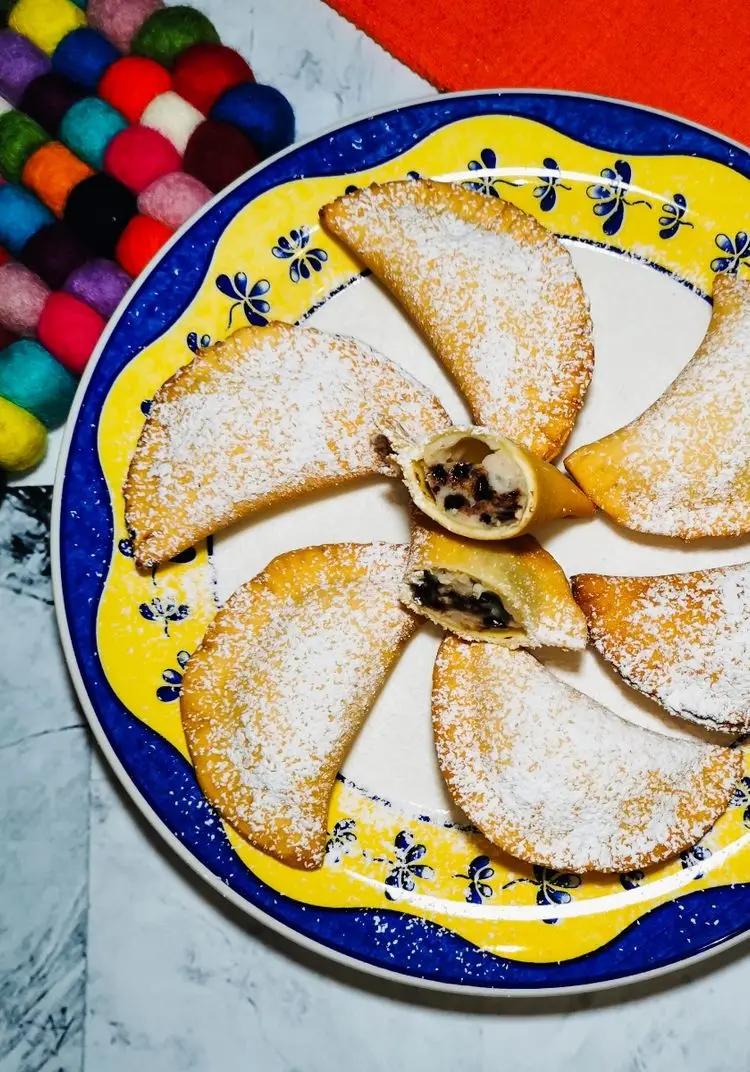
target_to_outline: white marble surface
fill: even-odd
[[[3,572],[0,546],[0,826],[3,831],[3,867],[0,873],[0,1072],[217,1072],[329,1072],[333,1067],[368,1072],[449,1072],[573,1068],[586,1072],[655,1072],[669,1067],[708,1072],[750,1068],[745,1022],[745,987],[750,984],[750,961],[742,947],[659,981],[583,997],[506,1001],[442,996],[367,978],[300,950],[236,912],[192,875],[147,827],[88,745],[66,682],[54,633],[44,566],[30,549],[24,569]],[[347,117],[428,92],[430,88],[317,0],[202,0],[223,38],[244,52],[260,79],[276,83],[293,100],[302,138]],[[55,451],[35,482],[48,482]]]

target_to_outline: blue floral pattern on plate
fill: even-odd
[[[231,328],[234,311],[241,306],[247,320],[251,325],[259,327],[266,326],[268,322],[267,315],[270,311],[270,304],[263,297],[270,289],[270,283],[265,279],[260,279],[251,285],[245,272],[238,271],[231,278],[225,274],[220,274],[215,281],[217,289],[223,294],[233,300],[228,316],[228,328]]]
[[[651,208],[650,203],[644,199],[636,199],[628,200],[626,197],[632,177],[632,167],[627,161],[620,159],[615,162],[612,168],[606,166],[600,173],[605,182],[588,185],[586,195],[597,203],[593,207],[594,214],[603,218],[602,229],[604,234],[610,237],[615,235],[620,229],[624,220],[625,207],[639,205]]]
[[[664,240],[668,240],[678,234],[680,227],[686,227],[693,228],[693,223],[685,219],[688,209],[688,202],[683,194],[675,192],[671,201],[662,204],[662,216],[657,220],[660,226],[659,237]]]
[[[292,283],[297,283],[302,279],[309,279],[312,273],[321,271],[324,263],[328,260],[328,255],[324,249],[317,247],[310,247],[311,229],[304,225],[298,228],[293,228],[288,235],[282,235],[277,240],[277,244],[272,247],[273,256],[280,259],[290,259],[289,276]]]
[[[186,619],[190,613],[188,604],[178,604],[170,595],[163,598],[157,596],[148,602],[140,603],[139,612],[143,618],[149,621],[162,624],[165,636],[169,636],[169,623],[178,623]]]
[[[455,877],[467,880],[467,887],[465,899],[468,903],[479,904],[493,896],[493,888],[489,884],[489,880],[493,878],[495,874],[494,868],[490,864],[490,858],[485,855],[480,855],[473,858],[468,866],[467,874],[459,873]]]
[[[571,186],[564,184],[561,180],[560,168],[556,160],[550,156],[543,159],[544,172],[539,175],[539,183],[532,190],[533,195],[539,202],[540,209],[544,212],[549,212],[555,207],[559,190],[572,190]]]
[[[502,185],[517,186],[521,184],[498,176],[480,175],[476,179],[462,183],[467,188],[488,196],[499,198],[501,196],[498,186]],[[479,159],[473,159],[469,161],[467,166],[469,171],[488,171],[498,167],[498,159],[496,153],[490,148],[483,148],[479,155]]]
[[[533,865],[532,870],[533,877],[514,879],[502,886],[503,890],[519,884],[527,883],[537,887],[536,898],[536,905],[541,906],[564,905],[570,903],[572,899],[570,891],[578,888],[581,884],[582,880],[580,875],[555,870],[539,865]],[[543,922],[549,924],[555,924],[559,921],[557,917],[553,918],[544,917]]]
[[[422,862],[427,850],[425,846],[417,842],[414,836],[410,831],[402,830],[395,836],[394,843],[396,859],[386,861],[391,865],[391,869],[385,879],[386,890],[385,895],[388,900],[394,900],[393,889],[408,892],[414,891],[417,879],[431,880],[434,876],[434,869],[427,864]]]
[[[740,266],[745,264],[750,258],[750,233],[743,231],[738,231],[733,238],[723,233],[718,234],[715,239],[715,243],[724,255],[711,261],[711,269],[715,272],[719,273],[736,274]]]
[[[191,654],[183,649],[177,652],[176,659],[179,669],[167,668],[162,673],[163,684],[156,689],[156,695],[159,700],[166,703],[175,701],[180,697],[182,689],[183,674]]]

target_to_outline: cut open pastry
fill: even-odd
[[[549,645],[569,649],[583,649],[587,641],[586,620],[573,598],[564,573],[553,557],[529,535],[492,545],[482,544],[446,532],[427,519],[418,517],[414,520],[408,562],[400,597],[406,606],[465,639],[503,644],[509,647],[534,647]]]
[[[345,195],[321,209],[322,223],[386,284],[420,328],[467,399],[475,422],[495,428],[547,460],[557,455],[569,435],[588,386],[593,366],[592,330],[587,300],[570,255],[559,240],[529,215],[509,202],[475,193],[459,185],[425,180],[380,184]]]
[[[136,447],[124,488],[126,525],[133,531],[136,563],[151,567],[244,516],[308,492],[330,488],[376,472],[392,476],[392,469],[372,443],[378,427],[395,421],[417,438],[437,431],[450,423],[436,396],[394,364],[357,340],[274,322],[263,328],[244,328],[194,357],[157,391]]]
[[[201,646],[188,663],[181,696],[181,714],[187,741],[201,788],[227,821],[252,844],[291,866],[310,869],[320,866],[324,857],[330,796],[339,766],[416,620],[399,605],[397,596],[406,563],[407,547],[380,543],[371,545],[340,544],[293,551],[275,558],[262,573],[239,589],[211,623]]]
[[[518,535],[534,525],[561,518],[591,516],[596,507],[565,475],[521,446],[487,429],[475,427],[451,427],[420,442],[405,442],[400,433],[385,434],[413,501],[420,510],[451,532],[478,540],[504,540]]]
[[[657,701],[672,714],[714,729],[737,733],[750,732],[750,563],[673,575],[646,577],[625,577],[584,574],[573,577],[573,591],[588,620],[590,636],[597,649],[629,684]]]
[[[448,635],[440,647],[433,677],[433,723],[439,764],[453,798],[488,839],[502,849],[526,861],[565,871],[627,871],[659,863],[694,845],[725,809],[741,773],[742,757],[740,751],[666,736],[630,723],[558,679],[529,654],[490,644],[471,644]]]
[[[691,539],[707,536],[735,536],[750,531],[750,367],[750,280],[728,275],[715,276],[712,319],[702,344],[678,377],[642,415],[628,425],[598,441],[577,449],[564,461],[567,468],[592,500],[618,522],[637,531]]]

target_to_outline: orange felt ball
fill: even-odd
[[[138,194],[158,178],[179,169],[181,165],[181,157],[170,141],[162,134],[153,128],[136,125],[124,129],[115,136],[106,148],[104,156],[104,167],[107,172],[135,193]]]
[[[73,188],[85,179],[94,174],[92,170],[61,143],[53,141],[43,145],[28,158],[22,171],[22,182],[28,188],[49,208],[59,217],[62,217],[68,197]]]
[[[148,58],[136,56],[126,56],[114,62],[106,71],[99,83],[97,94],[123,115],[132,123],[136,123],[149,103],[157,96],[172,89],[172,80],[168,71],[158,63]]]
[[[221,44],[199,43],[190,47],[180,54],[175,63],[172,74],[175,91],[200,111],[207,114],[212,105],[225,90],[242,83],[254,81],[253,72],[242,56],[233,49]]]
[[[171,236],[173,232],[161,222],[139,214],[132,218],[121,235],[116,247],[116,258],[121,267],[132,277],[136,277]]]
[[[40,343],[74,374],[79,375],[83,370],[94,347],[105,325],[104,319],[85,303],[72,295],[61,291],[51,292],[43,308],[37,328],[37,337]]]

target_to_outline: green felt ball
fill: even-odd
[[[0,396],[33,414],[48,428],[53,428],[63,423],[68,413],[76,389],[77,379],[65,368],[38,342],[28,339],[20,339],[0,352]]]
[[[50,141],[49,136],[36,121],[15,109],[0,115],[0,172],[7,181],[12,182],[20,181],[24,165],[29,157],[41,146]]]
[[[130,50],[134,53],[154,60],[170,68],[176,59],[185,49],[200,43],[219,43],[219,37],[214,27],[205,15],[187,6],[181,5],[157,10],[144,22],[133,39]]]

